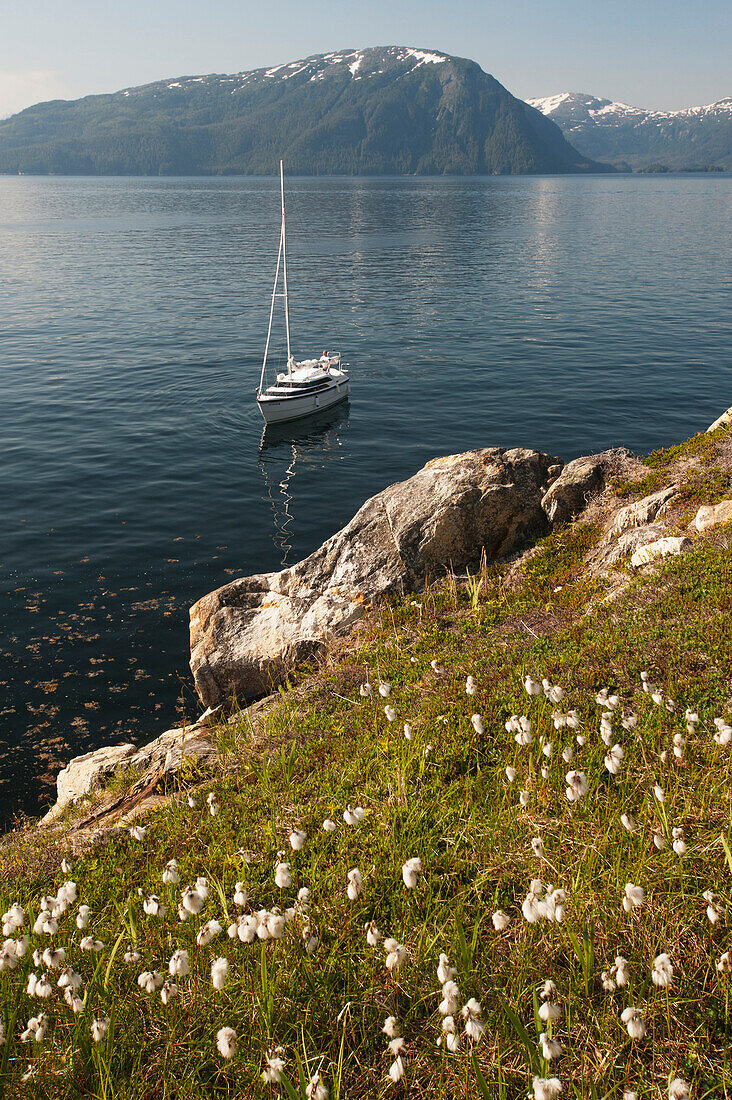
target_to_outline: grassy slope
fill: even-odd
[[[730,903],[730,750],[713,743],[713,717],[728,714],[732,593],[728,528],[635,581],[611,604],[582,570],[582,555],[598,536],[597,526],[581,524],[555,532],[525,564],[521,583],[506,583],[505,570],[485,570],[480,593],[451,579],[427,593],[383,608],[302,687],[283,695],[255,729],[246,717],[220,731],[226,774],[198,789],[195,810],[181,793],[166,808],[145,818],[150,829],[141,843],[124,834],[78,859],[71,875],[92,912],[88,930],[106,943],[99,959],[79,950],[73,907],[53,939],[84,977],[86,1011],[75,1018],[56,993],[46,1004],[25,996],[30,951],[15,971],[0,974],[0,1003],[9,1037],[0,1057],[7,1097],[270,1097],[278,1093],[259,1079],[267,1050],[280,1043],[291,1079],[297,1082],[299,1061],[320,1070],[334,1100],[403,1095],[425,1098],[527,1096],[533,1071],[561,1078],[565,1096],[620,1097],[627,1086],[643,1097],[665,1096],[669,1077],[683,1076],[697,1098],[728,1096],[729,978],[714,967],[729,945],[727,919],[708,923],[704,889]],[[0,907],[18,899],[35,919],[39,896],[59,889],[64,844],[41,852],[32,833],[20,833],[0,851]],[[312,888],[309,923],[321,942],[312,958],[302,948],[303,917],[297,916],[277,943],[245,945],[226,936],[237,879],[247,883],[253,908],[292,905],[301,885]],[[485,1037],[454,1055],[438,1050],[440,986],[435,971],[442,950],[457,969],[462,1005],[471,995],[481,1000]],[[549,1070],[538,1050],[535,993],[547,977],[555,981],[564,1016],[553,1028],[565,1051]],[[140,969],[161,969],[179,945],[191,951],[191,973],[168,1008],[135,984]],[[528,924],[520,906],[536,875],[567,890],[565,922]],[[520,676],[528,672],[565,688],[561,709],[577,708],[587,744],[579,748],[570,729],[553,730],[551,703],[525,693]],[[161,885],[161,869],[175,856],[183,885],[205,875],[212,890],[201,916],[181,924],[175,915],[180,889]],[[612,728],[626,755],[618,776],[606,772],[595,693],[608,686],[622,697]],[[394,976],[384,966],[385,952],[366,946],[364,922],[371,920],[407,947],[409,957]],[[406,1081],[392,1085],[382,1021],[396,1014],[405,1040]],[[290,855],[292,887],[279,891],[272,870],[293,824],[308,831],[304,850]],[[703,500],[700,484],[729,489],[728,475],[716,476],[713,447],[705,441],[700,468],[684,482]],[[45,1007],[53,1020],[44,1044],[20,1043],[18,1025]],[[629,987],[608,994],[599,979],[620,953],[629,961]],[[533,718],[535,743],[521,749],[503,724],[513,712]],[[649,981],[653,958],[662,951],[670,955],[675,975],[668,995]],[[590,792],[575,806],[565,800],[565,773],[572,767],[586,771]],[[655,849],[653,829],[668,835],[675,824],[685,826],[688,854]],[[215,1053],[215,1032],[226,1024],[237,1029],[240,1046],[232,1063]],[[671,752],[673,733],[684,732],[687,705],[702,719],[679,762]],[[627,1004],[642,1009],[648,1033],[632,1042],[618,1017]],[[171,910],[163,920],[144,915],[138,890],[159,894]],[[627,915],[620,903],[628,880],[645,887],[647,904]],[[210,962],[221,954],[230,960],[230,980],[220,993],[210,985]],[[673,714],[639,689],[642,670],[677,704]],[[196,929],[215,916],[225,928],[209,947],[195,947]],[[405,889],[400,866],[417,855],[425,868],[416,890]],[[89,1020],[100,1010],[113,1019],[107,1038],[92,1045]],[[358,687],[365,679],[392,684],[390,699],[360,697]],[[347,872],[356,866],[364,876],[363,895],[354,903],[346,897]],[[341,817],[348,803],[366,808],[364,823],[348,828]],[[512,917],[506,931],[494,931],[490,914],[501,907]],[[655,476],[680,456],[669,452],[649,460]],[[137,967],[124,964],[122,952],[133,942],[143,957]],[[640,828],[631,835],[618,822],[621,812],[633,813]],[[620,709],[639,716],[632,734],[620,727]],[[204,797],[213,788],[221,811],[211,818]],[[18,1080],[32,1061],[39,1075],[24,1086]],[[535,835],[544,840],[545,862],[531,852]],[[551,758],[541,756],[540,735],[554,743]],[[339,823],[332,835],[320,828],[326,815]],[[476,678],[478,694],[466,696],[466,675]],[[572,743],[576,758],[567,766],[560,752]],[[476,734],[470,719],[479,712],[486,732]],[[663,806],[653,796],[655,782],[666,792]],[[504,775],[507,764],[519,772],[513,785]],[[384,702],[394,705],[396,720],[386,720]],[[519,806],[519,789],[530,792],[526,809]],[[281,1094],[303,1096],[297,1083]]]

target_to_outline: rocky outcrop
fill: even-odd
[[[372,602],[391,592],[417,590],[449,568],[457,570],[480,560],[483,550],[491,560],[520,552],[551,529],[541,502],[553,468],[561,469],[561,461],[533,450],[489,448],[433,460],[409,480],[392,485],[366,502],[348,524],[305,560],[282,571],[238,579],[199,600],[190,611],[191,667],[198,693],[205,706],[215,706],[236,696],[239,700],[274,689],[295,665],[320,654],[328,637],[349,628]]]
[[[645,526],[632,528],[625,531],[616,538],[613,533],[607,534],[589,556],[588,563],[592,576],[598,576],[604,574],[609,567],[632,556],[636,552],[648,545],[661,540],[669,533],[662,524],[650,524]]]
[[[551,523],[567,523],[578,517],[586,508],[591,498],[604,489],[609,478],[626,474],[629,464],[633,467],[639,465],[633,454],[625,448],[616,448],[595,455],[581,457],[567,464],[546,493],[542,501],[542,505]]]
[[[141,783],[154,778],[159,783],[168,782],[179,773],[185,761],[201,766],[210,764],[219,757],[210,733],[209,720],[218,716],[213,712],[205,714],[191,726],[172,728],[140,748],[130,744],[107,746],[74,758],[57,776],[57,801],[44,817],[45,823],[54,820],[67,806],[78,802],[116,772],[126,769],[134,769],[142,773]]]
[[[700,507],[695,517],[694,523],[697,530],[702,533],[719,524],[732,522],[732,500],[724,500],[714,505],[704,505]]]
[[[692,540],[683,536],[673,536],[660,539],[649,543],[637,550],[631,557],[631,565],[636,568],[668,556],[681,554],[692,547]]]
[[[676,485],[671,485],[655,493],[649,495],[620,509],[613,518],[609,533],[613,535],[618,535],[630,528],[641,528],[653,522],[658,516],[663,514],[664,508],[673,498],[676,493]]]
[[[732,428],[732,406],[723,413],[711,424],[707,430],[709,432],[715,431],[719,428]]]

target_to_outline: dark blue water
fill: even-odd
[[[187,667],[187,608],[193,600],[237,575],[272,569],[303,556],[346,521],[368,495],[412,473],[431,456],[485,445],[532,446],[569,458],[621,443],[641,452],[686,437],[732,404],[730,282],[732,179],[715,176],[687,177],[289,180],[288,201],[293,343],[299,357],[339,347],[352,368],[352,402],[326,418],[264,440],[254,396],[266,328],[279,225],[275,180],[0,179],[0,816],[48,802],[56,770],[72,755],[110,741],[149,738],[196,708]]]

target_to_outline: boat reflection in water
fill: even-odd
[[[348,401],[313,415],[304,420],[280,424],[269,424],[264,427],[259,448],[258,465],[262,473],[273,516],[273,544],[281,556],[280,567],[293,563],[289,559],[293,543],[294,502],[293,481],[298,471],[310,467],[320,469],[337,456],[342,446],[342,431],[348,424],[350,407]]]

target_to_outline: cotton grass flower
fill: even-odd
[[[461,1044],[460,1037],[456,1029],[455,1020],[452,1015],[448,1015],[443,1018],[441,1027],[442,1033],[437,1040],[438,1047],[444,1045],[447,1050],[451,1053],[456,1053],[460,1050]]]
[[[390,972],[394,972],[398,970],[406,959],[407,955],[406,948],[393,938],[386,938],[383,945],[386,953],[385,966]]]
[[[364,926],[366,933],[367,942],[370,947],[377,947],[382,937],[379,929],[374,921],[369,921]]]
[[[306,1089],[306,1100],[328,1100],[328,1087],[323,1083],[319,1073],[316,1073],[311,1079]]]
[[[624,753],[622,748],[619,744],[615,744],[606,755],[604,759],[604,765],[608,772],[613,775],[617,775],[620,769]]]
[[[391,691],[391,683],[385,681],[381,681],[379,685],[379,693],[382,698],[389,698]]]
[[[177,885],[180,880],[177,861],[175,859],[171,859],[167,864],[162,874],[162,880],[165,885]]]
[[[535,1100],[554,1100],[561,1095],[563,1088],[561,1081],[557,1077],[548,1078],[544,1078],[534,1075],[532,1083],[532,1094]]]
[[[393,722],[396,717],[396,711],[394,707],[387,704],[384,708],[384,712],[388,721]]]
[[[135,825],[129,828],[129,835],[135,840],[140,842],[144,840],[147,831],[147,827],[139,825]]]
[[[135,964],[141,960],[141,954],[137,951],[131,948],[129,948],[125,953],[123,957],[125,963],[130,965]]]
[[[480,1019],[481,1011],[481,1004],[474,998],[470,998],[468,1002],[461,1008],[461,1015],[463,1015],[465,1031],[469,1038],[477,1043],[481,1040],[485,1032],[485,1028]]]
[[[533,854],[540,859],[544,859],[544,844],[542,838],[537,836],[531,839],[531,846]]]
[[[223,1027],[217,1032],[216,1039],[216,1045],[219,1053],[225,1060],[230,1060],[235,1056],[237,1047],[237,1032],[232,1027]]]
[[[623,908],[627,914],[634,908],[638,908],[642,907],[645,901],[645,893],[643,888],[628,881],[624,887]]]
[[[703,892],[703,899],[708,903],[706,911],[708,919],[711,924],[716,924],[721,918],[723,914],[723,910],[715,900],[715,896],[709,889]]]
[[[293,851],[300,851],[304,846],[307,835],[305,831],[296,829],[293,829],[289,835],[289,842]]]
[[[671,984],[673,976],[673,967],[667,953],[661,953],[654,959],[652,969],[651,976],[653,984],[660,988],[669,988]]]
[[[471,718],[471,723],[476,734],[479,736],[483,735],[484,731],[484,726],[480,714],[474,713]]]
[[[225,957],[217,957],[211,965],[211,978],[213,987],[216,991],[223,989],[228,977],[228,962]]]
[[[402,1080],[405,1074],[405,1064],[402,1057],[399,1053],[390,1066],[388,1071],[388,1075],[391,1081],[395,1084]]]
[[[558,1059],[561,1055],[563,1050],[560,1040],[549,1038],[543,1030],[539,1036],[539,1040],[542,1056],[545,1060],[550,1061]]]
[[[358,868],[353,868],[348,873],[347,877],[348,881],[347,892],[347,896],[351,901],[355,901],[361,894],[363,886],[363,881],[362,876]]]
[[[453,979],[449,979],[443,983],[442,990],[442,999],[438,1007],[438,1012],[444,1016],[453,1016],[458,1011],[459,1005],[459,987]]]
[[[110,1025],[110,1021],[108,1017],[103,1015],[95,1018],[91,1025],[91,1035],[93,1042],[97,1043],[106,1035]]]
[[[324,819],[322,827],[324,831],[330,833],[335,831],[337,827],[336,823],[332,820],[328,818]]]
[[[152,895],[143,902],[143,910],[148,915],[164,918],[167,912],[166,906],[162,905],[158,896],[156,895]]]
[[[491,918],[495,931],[503,931],[508,925],[510,921],[509,915],[502,910],[499,909],[494,912]]]
[[[265,1056],[267,1064],[261,1075],[262,1080],[267,1084],[277,1085],[281,1083],[282,1078],[282,1074],[285,1068],[285,1062],[281,1055],[282,1048],[277,1048],[277,1050]]]
[[[656,784],[653,789],[654,796],[659,803],[664,803],[665,799],[665,794],[662,787],[660,785]]]
[[[222,930],[222,926],[218,920],[212,919],[201,927],[196,937],[196,943],[200,946],[205,946],[212,942],[219,934]]]
[[[439,957],[439,962],[437,972],[438,980],[442,986],[448,981],[454,979],[457,973],[457,969],[449,965],[449,960],[447,954],[441,953]]]
[[[626,831],[633,833],[637,830],[637,825],[632,816],[626,813],[623,813],[620,818],[621,823]]]
[[[399,1036],[399,1030],[397,1017],[393,1016],[388,1016],[385,1020],[381,1030],[389,1039],[393,1039]]]
[[[716,970],[720,973],[728,973],[732,972],[732,957],[729,951],[725,951],[720,957],[716,964]]]
[[[517,774],[517,769],[511,766],[507,766],[505,769],[505,773],[509,783],[513,783],[515,781]]]
[[[78,911],[76,918],[76,925],[81,931],[87,927],[91,911],[90,905],[80,905]]]
[[[372,687],[370,682],[366,681],[360,685],[359,689],[359,693],[362,698],[366,698],[371,696],[372,691]]]
[[[475,680],[472,675],[468,675],[466,682],[465,691],[467,695],[471,696],[476,694],[477,688]]]
[[[104,946],[103,942],[90,936],[82,938],[79,945],[82,950],[91,951],[98,953],[103,950]]]
[[[571,803],[577,802],[588,793],[589,788],[587,778],[584,772],[574,770],[567,773],[565,778],[567,785],[565,793],[567,800]]]
[[[166,1007],[170,1002],[178,993],[178,988],[176,983],[171,980],[166,980],[163,985],[160,992],[161,1003]]]
[[[165,980],[162,974],[154,970],[152,971],[144,971],[137,977],[137,983],[143,991],[149,994],[157,992],[163,985]]]
[[[187,886],[182,893],[182,907],[185,912],[196,916],[201,910],[206,900],[202,893],[193,887]]]
[[[292,879],[290,864],[286,862],[278,862],[275,868],[275,883],[279,889],[284,889],[290,887]]]
[[[689,1085],[683,1078],[675,1078],[669,1084],[668,1093],[669,1100],[690,1100],[691,1094]]]
[[[627,1032],[630,1038],[634,1040],[642,1039],[646,1033],[646,1026],[643,1020],[641,1012],[635,1006],[628,1006],[621,1014],[621,1020],[625,1024]]]
[[[525,809],[528,805],[530,800],[530,792],[527,790],[521,790],[519,794],[519,803],[521,807]]]
[[[412,889],[416,887],[418,881],[418,877],[422,872],[422,865],[420,857],[412,857],[403,864],[402,869],[402,877],[405,885],[408,889]]]
[[[174,952],[169,961],[168,968],[170,975],[174,977],[185,977],[189,975],[190,971],[190,964],[188,952],[184,949],[180,948]]]
[[[411,741],[413,736],[413,730],[411,724],[405,722],[404,727],[404,735],[406,740]]]

